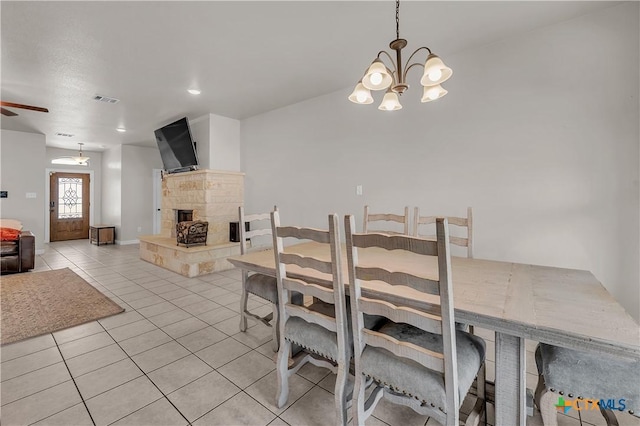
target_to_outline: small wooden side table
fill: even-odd
[[[108,244],[108,243],[115,244],[115,226],[111,225],[91,225],[90,228],[90,243],[95,243],[99,246],[101,243]]]

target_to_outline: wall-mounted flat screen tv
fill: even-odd
[[[158,146],[165,170],[172,172],[193,170],[197,169],[198,163],[197,155],[193,139],[192,139],[188,121],[185,117],[154,131]]]

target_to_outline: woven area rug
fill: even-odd
[[[125,310],[68,268],[56,270],[22,273],[2,276],[0,280],[1,334],[1,344],[6,344],[71,327],[123,312]]]

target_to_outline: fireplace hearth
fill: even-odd
[[[151,236],[140,236],[140,258],[189,278],[227,269],[234,267],[225,259],[229,256],[239,253],[239,243],[229,243],[229,223],[238,219],[238,207],[243,204],[244,192],[243,184],[244,174],[237,172],[204,170],[167,175],[162,182],[162,219],[160,235]],[[180,222],[193,221],[208,222],[206,245],[195,245],[188,248],[181,244],[177,247],[176,224]],[[178,215],[178,210],[189,210],[192,217]]]

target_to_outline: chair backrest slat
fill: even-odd
[[[302,268],[311,268],[323,273],[330,274],[332,273],[332,263],[321,260],[309,257],[301,256],[297,254],[291,253],[282,253],[280,256],[283,263],[296,265]]]
[[[316,229],[289,226],[287,227],[279,227],[278,234],[280,238],[293,238],[311,240],[320,243],[324,243],[329,244],[329,232]]]
[[[448,216],[446,218],[449,225],[454,225],[467,228],[467,237],[449,236],[450,244],[467,248],[467,258],[473,258],[473,222],[472,207],[467,207],[467,218]],[[436,237],[434,234],[429,235],[420,233],[420,225],[428,225],[436,223],[437,216],[420,216],[419,207],[414,207],[413,228],[413,236],[435,241]]]
[[[442,326],[441,317],[436,316],[428,313],[417,311],[411,308],[400,306],[395,306],[389,302],[361,297],[359,301],[362,310],[371,315],[383,316],[397,323],[406,323],[422,329],[428,332],[436,334],[442,334]]]
[[[308,283],[302,280],[287,278],[283,278],[283,286],[288,290],[306,294],[306,295],[314,297],[328,303],[333,304],[334,295],[331,287],[327,288],[313,283]]]
[[[409,235],[409,208],[407,205],[404,209],[404,215],[384,213],[371,213],[368,205],[364,207],[363,233],[372,232],[378,232],[395,235]],[[378,221],[382,221],[393,222],[403,224],[403,232],[385,231],[374,231],[370,229],[369,224],[371,222],[375,222]]]
[[[373,247],[382,248],[388,250],[405,250],[422,255],[437,256],[437,243],[434,241],[413,238],[401,235],[388,235],[385,233],[372,233],[370,234],[353,234],[354,247],[363,248],[368,248]]]
[[[264,229],[260,229],[249,231],[245,231],[245,238],[249,238],[266,235],[271,235],[271,230],[270,228],[266,228]]]
[[[335,318],[326,315],[318,312],[312,311],[307,308],[303,306],[287,304],[285,306],[286,311],[289,316],[293,316],[301,318],[310,323],[313,323],[319,325],[328,330],[333,332],[337,332],[337,326]]]
[[[402,272],[393,272],[381,268],[359,267],[356,267],[356,277],[362,280],[369,281],[379,280],[395,286],[406,286],[417,290],[423,292],[431,294],[439,295],[439,282],[429,279]]]
[[[263,220],[270,220],[270,213],[262,213],[264,214],[259,214],[245,215],[245,222],[249,222]],[[275,210],[278,207],[274,207]]]
[[[401,342],[387,335],[372,330],[364,329],[365,344],[385,349],[400,357],[409,358],[436,372],[443,373],[445,372],[443,353],[437,353],[408,342]]]

